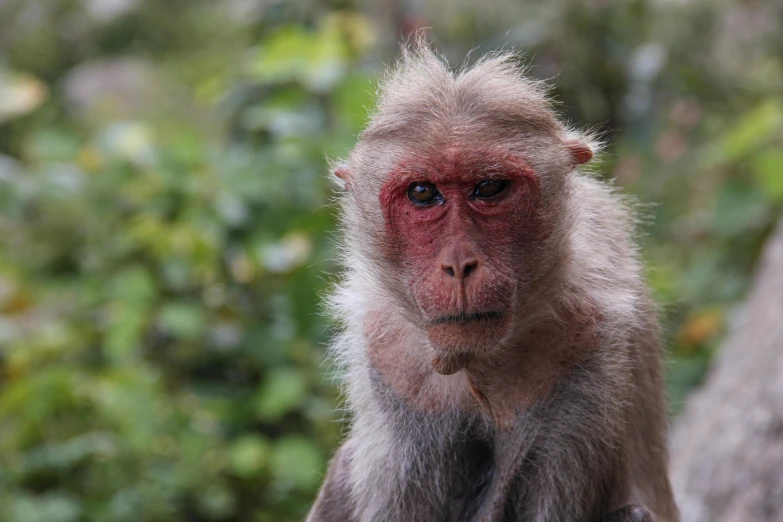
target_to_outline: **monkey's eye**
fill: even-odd
[[[418,182],[410,185],[408,192],[409,199],[416,204],[421,205],[427,205],[438,201],[443,198],[433,183]]]
[[[504,180],[486,180],[479,183],[474,187],[473,196],[479,198],[491,198],[501,193],[507,186],[508,182]]]

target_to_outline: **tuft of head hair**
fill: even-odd
[[[436,54],[424,39],[418,38],[403,47],[402,56],[386,75],[379,88],[377,110],[360,139],[367,141],[393,138],[420,140],[438,130],[434,125],[451,129],[484,128],[502,135],[542,134],[560,138],[567,132],[552,109],[552,103],[548,95],[548,88],[543,82],[526,77],[521,55],[514,51],[499,51],[484,56],[474,64],[451,69],[443,57]]]

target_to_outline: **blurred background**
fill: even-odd
[[[335,262],[334,223],[325,159],[346,154],[367,119],[379,73],[397,55],[399,38],[424,27],[453,65],[504,45],[524,49],[534,76],[550,80],[565,118],[603,131],[610,143],[599,170],[643,203],[642,243],[652,285],[662,305],[671,357],[669,376],[672,416],[704,375],[734,309],[744,296],[761,248],[783,206],[783,4],[770,0],[559,0],[478,2],[459,0],[0,0],[0,520],[13,522],[144,521],[291,521],[303,519],[344,427],[335,411],[340,396],[324,354],[331,331],[319,301],[341,269]]]

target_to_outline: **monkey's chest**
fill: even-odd
[[[466,440],[460,449],[453,454],[460,457],[446,471],[451,477],[449,490],[444,499],[444,522],[477,522],[481,521],[504,522],[515,522],[524,520],[522,513],[527,511],[525,504],[527,500],[525,483],[527,474],[526,470],[531,463],[523,462],[510,467],[508,459],[515,459],[515,455],[502,453],[503,447],[496,447],[496,442],[479,439]]]

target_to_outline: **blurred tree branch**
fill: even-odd
[[[768,243],[752,291],[704,387],[692,396],[674,432],[673,481],[678,494],[684,522],[780,522],[783,511],[783,226],[782,219]]]

